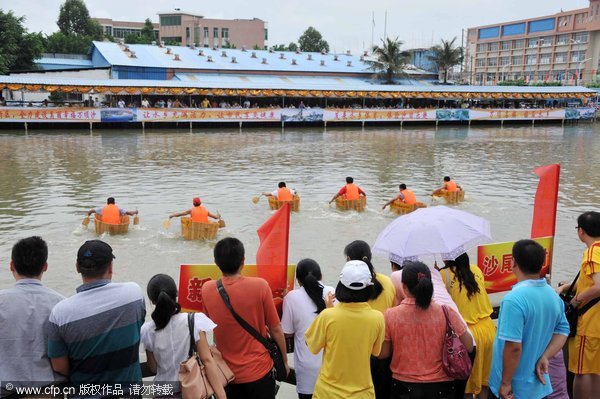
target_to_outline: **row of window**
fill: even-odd
[[[504,51],[514,49],[545,47],[549,47],[555,45],[566,45],[571,44],[576,45],[586,43],[588,42],[588,32],[578,32],[573,34],[563,34],[555,36],[535,37],[537,38],[511,40],[499,42],[485,43],[479,43],[477,46],[477,52],[487,52]]]
[[[551,80],[555,81],[574,80],[579,72],[579,79],[582,79],[583,75],[583,71],[571,70],[557,70],[555,71],[548,71],[533,73],[475,73],[475,80],[480,83],[483,81],[494,82],[492,81],[513,80],[518,80],[522,79],[532,81],[542,81]]]
[[[539,58],[537,54],[533,54],[523,56],[523,55],[508,57],[494,57],[477,59],[476,64],[477,67],[490,67],[512,65],[514,66],[519,65],[536,65],[539,61],[539,64],[544,65],[550,64],[552,60],[552,54],[539,54]],[[569,53],[565,52],[558,52],[554,54],[554,63],[579,62],[585,61],[586,51],[572,51],[569,58]]]
[[[141,36],[141,29],[129,28],[115,28],[111,26],[104,26],[104,34],[110,36],[117,38],[124,38],[129,35],[136,35]],[[159,33],[158,30],[153,30],[155,38],[158,38]]]

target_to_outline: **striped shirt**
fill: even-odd
[[[70,381],[75,385],[86,383],[124,383],[141,381],[141,373],[139,357],[140,329],[146,314],[143,292],[136,283],[113,283],[109,280],[98,280],[78,287],[76,294],[55,306],[50,316],[48,326],[48,358],[68,357],[70,364]]]

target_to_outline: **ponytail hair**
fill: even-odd
[[[355,240],[346,246],[344,250],[344,254],[351,260],[358,260],[362,261],[366,263],[371,273],[372,277],[373,287],[371,300],[378,298],[383,291],[383,287],[381,283],[377,278],[374,268],[371,262],[372,255],[370,247],[365,241],[359,240]]]
[[[177,296],[177,287],[174,281],[170,276],[163,274],[157,274],[150,279],[147,288],[147,293],[149,298],[155,305],[155,309],[152,313],[151,316],[156,326],[156,331],[161,330],[167,326],[172,316],[180,312],[181,306],[176,302]]]
[[[427,309],[431,303],[433,292],[433,284],[431,278],[431,273],[428,267],[424,264],[420,262],[411,262],[406,263],[402,271],[402,282],[408,289],[411,295],[415,298],[416,306],[422,309]]]
[[[467,296],[469,300],[475,293],[480,293],[480,289],[473,273],[470,268],[470,261],[467,254],[465,252],[454,260],[450,260],[444,261],[445,265],[451,269],[459,283],[459,289],[462,290],[463,286],[467,291]]]
[[[303,287],[305,291],[316,306],[318,311],[314,312],[318,314],[327,307],[323,298],[323,286],[320,282],[322,275],[319,264],[315,260],[306,258],[308,259],[303,259],[298,262],[296,270],[296,278]]]

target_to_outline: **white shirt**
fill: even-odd
[[[119,100],[118,103],[118,107],[120,108],[124,108],[125,106],[125,102],[123,100]]]
[[[144,323],[141,329],[141,341],[147,351],[152,352],[157,364],[157,372],[154,381],[161,382],[174,382],[178,381],[178,376],[180,363],[187,360],[190,342],[187,313],[179,313],[174,315],[164,329],[157,331],[153,320]],[[195,313],[194,326],[194,334],[196,343],[199,339],[199,331],[210,332],[216,327],[215,323],[202,313]]]
[[[322,352],[314,356],[309,350],[305,341],[305,333],[317,315],[316,311],[317,307],[308,295],[303,287],[290,291],[284,298],[283,303],[283,312],[281,324],[285,334],[294,334],[294,360],[297,383],[297,392],[303,394],[312,394],[314,390],[314,386],[317,379],[322,362]],[[329,292],[334,293],[335,289],[329,286],[324,286],[323,295],[325,299]]]

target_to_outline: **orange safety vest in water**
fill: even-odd
[[[404,203],[410,205],[416,204],[417,200],[415,195],[411,190],[405,189],[400,192],[403,194],[404,198]]]
[[[449,182],[445,182],[445,189],[449,192],[454,192],[458,190],[457,188],[457,184],[453,181],[447,181]]]
[[[102,222],[109,224],[121,224],[121,216],[119,207],[114,204],[107,204],[102,210]]]
[[[192,222],[204,223],[208,223],[208,212],[206,208],[200,205],[201,206],[193,206],[195,207],[191,209],[191,218]]]
[[[293,197],[290,189],[286,187],[283,187],[278,189],[278,195],[277,197],[278,201],[292,201]]]
[[[346,191],[345,195],[347,200],[355,200],[359,199],[359,195],[360,197],[358,186],[354,185],[356,184],[351,183],[346,185]]]

